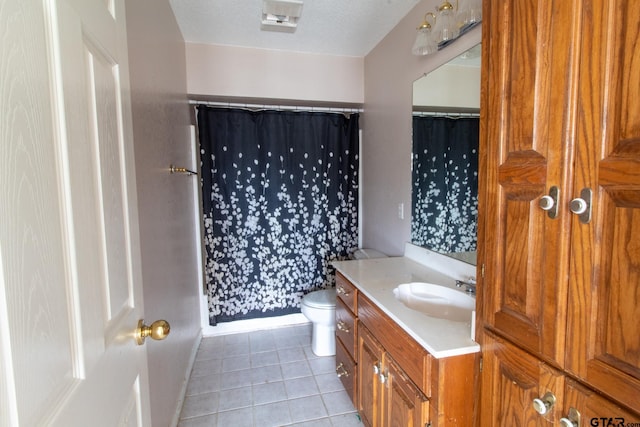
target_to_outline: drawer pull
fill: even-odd
[[[345,295],[343,296],[348,297],[350,294],[350,292],[348,292],[345,290],[343,286],[339,285],[336,289],[337,293],[340,294]]]
[[[338,330],[343,331],[341,332],[349,333],[350,331],[347,324],[346,323],[342,321],[338,321],[336,326]]]
[[[342,376],[349,377],[349,373],[345,368],[343,363],[341,363],[336,367],[336,371],[338,378],[341,378]]]
[[[556,402],[556,398],[551,392],[547,392],[545,395],[540,398],[533,399],[533,405],[534,409],[538,414],[543,415],[547,414],[552,408]]]
[[[382,372],[378,374],[379,376],[379,380],[381,384],[386,384],[388,379],[388,372],[383,374]]]

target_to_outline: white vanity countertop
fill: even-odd
[[[467,322],[457,322],[431,317],[417,311],[408,308],[394,297],[393,289],[402,283],[417,282],[428,282],[448,286],[456,289],[454,279],[407,257],[382,258],[332,262],[333,266],[355,285],[366,296],[436,358],[441,358],[479,352],[481,347],[471,337],[471,319]]]

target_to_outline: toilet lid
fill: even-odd
[[[312,307],[321,308],[331,308],[335,307],[336,303],[336,294],[335,289],[326,289],[312,292],[308,294],[303,297],[303,303],[308,306]]]

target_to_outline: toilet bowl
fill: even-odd
[[[305,317],[312,322],[312,350],[315,355],[320,356],[331,356],[335,355],[335,318],[336,296],[335,289],[325,289],[311,292],[303,297],[301,306],[301,310]]]

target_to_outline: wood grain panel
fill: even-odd
[[[544,364],[540,360],[492,334],[486,332],[483,340],[485,346],[481,409],[483,426],[545,426],[553,424],[559,417],[558,409],[562,407],[564,376],[558,371]],[[533,399],[543,396],[547,392],[552,392],[556,396],[557,402],[553,409],[544,416],[539,415],[533,408],[532,403]]]
[[[633,412],[610,401],[572,380],[567,380],[565,388],[564,407],[564,414],[569,413],[569,408],[573,408],[577,409],[581,416],[582,425],[596,425],[600,426],[611,425],[623,425],[627,426],[640,424],[640,414]]]
[[[356,395],[358,400],[357,409],[361,417],[362,422],[365,426],[372,427],[379,427],[381,422],[380,405],[382,393],[381,384],[374,368],[381,369],[383,364],[383,360],[384,350],[369,331],[365,327],[360,327],[358,335],[358,353],[359,357],[357,365],[357,377],[358,391]]]
[[[357,323],[355,317],[342,301],[339,297],[336,301],[336,336],[344,345],[352,359],[357,359]]]
[[[349,309],[352,313],[357,314],[357,288],[339,272],[336,272],[336,295]]]
[[[336,354],[335,358],[336,362],[336,373],[342,374],[339,378],[355,407],[358,405],[357,394],[357,366],[355,361],[349,354],[346,348],[339,339],[336,342]]]
[[[539,200],[553,185],[560,189],[559,206],[566,206],[569,190],[572,184],[572,142],[570,130],[574,119],[573,110],[568,108],[576,90],[573,82],[578,54],[571,46],[578,33],[579,21],[572,18],[575,5],[564,2],[513,1],[485,4],[487,13],[483,18],[483,74],[487,79],[481,108],[485,118],[480,150],[489,154],[485,162],[484,222],[482,231],[485,274],[482,290],[484,324],[558,366],[564,365],[566,282],[568,268],[569,236],[561,231],[571,222],[568,214],[552,219],[538,207]]]
[[[429,375],[433,358],[430,354],[367,298],[360,294],[358,298],[358,314],[359,324],[367,327],[391,356],[395,360],[400,364],[405,372],[427,397],[431,397],[431,379]]]
[[[613,2],[597,1],[588,3],[583,15],[585,28],[589,28],[593,36],[583,38],[581,49],[590,53],[582,58],[580,74],[590,78],[581,80],[578,96],[579,118],[576,135],[576,170],[575,195],[583,188],[593,188],[593,217],[590,225],[574,222],[571,235],[572,241],[568,326],[571,333],[570,350],[567,354],[567,366],[572,373],[595,389],[634,411],[640,412],[640,327],[640,310],[636,307],[640,293],[640,245],[636,242],[640,227],[640,176],[638,170],[640,163],[640,101],[637,78],[628,74],[633,70],[638,71],[640,34],[636,20],[628,18],[640,15],[640,2],[619,0]]]
[[[429,410],[429,401],[404,374],[401,368],[391,359],[387,360],[388,378],[386,386],[384,404],[385,408],[383,411],[386,415],[384,425],[390,427],[422,427],[430,423]]]

